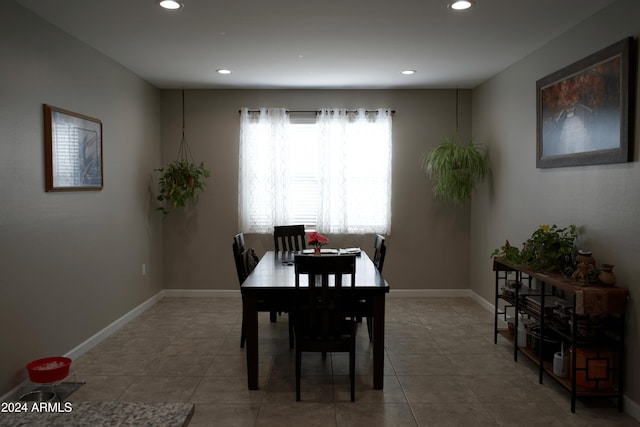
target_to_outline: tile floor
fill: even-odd
[[[266,314],[260,314],[260,390],[250,392],[246,386],[245,353],[239,346],[241,318],[240,298],[165,298],[75,361],[73,367],[77,381],[87,381],[69,400],[74,401],[171,402],[194,402],[196,410],[190,426],[454,426],[640,426],[640,422],[617,412],[611,401],[578,401],[576,414],[571,414],[569,394],[548,378],[544,385],[538,384],[536,368],[524,359],[513,363],[511,348],[503,338],[495,346],[492,335],[493,315],[469,298],[390,298],[387,302],[385,369],[385,388],[381,391],[372,390],[371,368],[372,360],[365,324],[359,329],[357,362],[356,403],[349,402],[347,355],[332,355],[323,362],[319,354],[306,354],[303,359],[302,402],[295,402],[294,353],[289,350],[286,314],[273,325]]]

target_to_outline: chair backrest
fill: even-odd
[[[386,250],[385,237],[379,234],[376,234],[374,242],[374,251],[375,249],[374,255],[373,262],[376,267],[381,274],[382,272],[385,258],[386,254]]]
[[[318,256],[310,255],[296,255],[294,259],[296,296],[295,300],[296,316],[295,322],[302,322],[305,326],[306,333],[320,340],[330,339],[338,332],[344,330],[346,309],[349,302],[343,295],[343,275],[347,274],[351,276],[350,287],[355,286],[355,268],[356,260],[355,255]],[[300,275],[307,275],[309,288],[300,287]]]
[[[241,231],[240,233],[237,233],[234,237],[234,244],[235,242],[240,252],[244,251],[245,247],[245,240],[244,235]]]
[[[246,278],[247,274],[243,265],[242,257],[242,253],[244,250],[244,237],[243,233],[239,233],[234,236],[233,249],[233,254],[239,283],[242,284]]]
[[[274,241],[275,251],[300,251],[306,248],[305,231],[304,225],[288,225],[286,226],[275,226],[273,235]]]
[[[240,286],[244,282],[249,274],[253,271],[259,260],[252,248],[245,248],[244,243],[244,237],[243,233],[239,233],[234,236],[233,249],[233,254]]]

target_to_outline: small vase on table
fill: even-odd
[[[608,286],[614,286],[616,282],[616,277],[612,270],[614,266],[611,264],[602,264],[600,273],[598,278],[603,285]]]
[[[322,235],[315,231],[309,232],[307,241],[309,245],[313,246],[314,250],[314,255],[318,256],[321,255],[321,246],[328,243],[329,239],[325,236]]]

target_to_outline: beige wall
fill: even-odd
[[[241,107],[284,107],[294,110],[306,110],[324,107],[368,108],[387,107],[393,109],[392,231],[387,241],[388,247],[385,274],[393,289],[468,289],[469,208],[458,209],[434,200],[431,194],[431,184],[419,169],[419,159],[422,153],[439,142],[442,137],[451,135],[455,129],[455,90],[356,90],[186,90],[186,138],[196,161],[204,161],[213,174],[195,210],[189,213],[169,214],[164,223],[165,288],[186,289],[239,289],[231,252],[232,237],[238,230],[238,169],[239,111]],[[175,159],[181,136],[181,91],[162,91],[163,158],[165,163]],[[337,246],[359,246],[369,250],[373,244],[373,236],[343,236],[331,235],[331,244]],[[470,91],[460,91],[460,114],[461,132],[467,134],[470,127]],[[274,247],[271,235],[249,235],[246,241],[260,254]]]
[[[26,378],[25,363],[38,358],[66,353],[162,289],[161,252],[161,222],[150,208],[149,185],[151,170],[160,163],[160,92],[112,61],[43,21],[12,2],[4,1],[0,18],[0,240],[0,396]],[[44,186],[43,102],[101,119],[103,123],[104,151],[104,187],[103,191],[45,193]],[[141,263],[150,265],[149,274],[142,277]]]
[[[489,254],[507,240],[518,246],[541,224],[574,225],[579,227],[579,245],[592,251],[598,263],[612,263],[620,285],[629,288],[631,296],[628,306],[628,318],[626,394],[636,402],[640,402],[640,370],[636,361],[640,360],[640,320],[638,316],[640,308],[640,265],[637,258],[640,253],[640,167],[638,163],[639,116],[635,114],[635,136],[630,143],[635,153],[633,163],[549,169],[536,169],[536,119],[535,84],[537,80],[598,50],[629,36],[637,36],[640,32],[640,3],[635,0],[619,0],[606,9],[519,62],[473,91],[473,133],[485,136],[490,143],[493,177],[491,184],[483,187],[473,203],[471,214],[471,289],[488,301],[493,301],[494,281]],[[639,94],[633,93],[632,98],[637,101]]]

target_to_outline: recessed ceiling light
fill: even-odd
[[[227,69],[219,69],[216,71],[220,74],[231,74],[231,70]]]
[[[416,71],[414,70],[405,70],[401,71],[401,74],[406,75],[411,75],[416,73]]]
[[[474,5],[475,1],[471,0],[458,0],[449,4],[448,7],[455,10],[464,10],[468,9]]]
[[[174,10],[179,9],[183,7],[183,4],[178,2],[179,1],[171,0],[159,0],[158,3],[160,6],[166,9]]]

